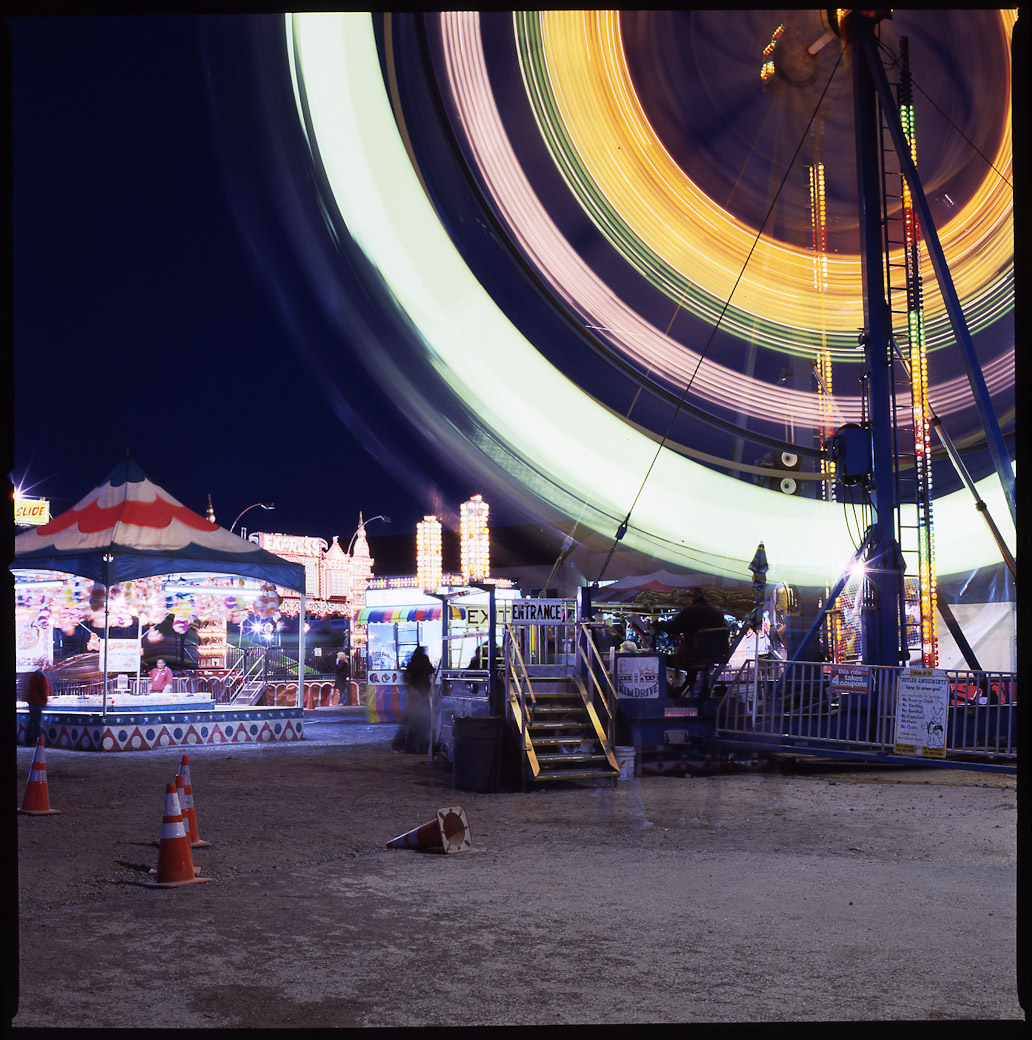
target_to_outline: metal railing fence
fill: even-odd
[[[745,661],[736,669],[725,668],[713,678],[714,692],[721,686],[727,688],[717,709],[716,738],[747,736],[756,744],[799,747],[800,741],[814,749],[845,749],[874,753],[893,752],[895,741],[897,693],[902,668],[887,666],[867,666],[853,669],[852,684],[841,684],[842,670],[828,664],[759,659]],[[946,716],[942,721],[945,760],[1017,760],[1017,687],[1014,673],[946,670],[949,692]]]

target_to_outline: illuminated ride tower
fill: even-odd
[[[860,478],[874,513],[857,557],[864,556],[865,582],[862,621],[863,663],[871,665],[896,665],[909,662],[903,573],[905,562],[900,546],[900,473],[899,442],[892,377],[896,351],[886,291],[887,245],[883,160],[893,153],[906,186],[902,211],[905,244],[912,247],[904,263],[911,268],[907,282],[907,319],[912,410],[911,429],[918,540],[917,553],[921,583],[922,660],[935,660],[934,581],[930,500],[922,504],[921,497],[930,495],[928,436],[930,421],[923,353],[920,282],[916,277],[919,222],[989,448],[1013,520],[1016,511],[1013,470],[913,158],[914,147],[909,99],[905,92],[894,100],[879,54],[876,27],[890,11],[828,11],[829,21],[851,54],[864,315],[863,347],[865,352],[867,423],[833,448],[842,459],[859,446],[861,455],[869,448],[869,468]],[[834,603],[846,582],[844,576],[829,599]],[[813,626],[821,625],[827,605]],[[883,144],[887,133],[891,148]]]
[[[910,422],[893,421],[897,439],[899,490],[897,528],[906,569],[904,577],[904,618],[905,646],[918,649],[920,665],[935,668],[938,658],[936,603],[937,595],[932,507],[931,440],[931,409],[928,397],[927,359],[920,266],[921,233],[912,193],[904,176],[899,171],[900,199],[899,220],[888,218],[888,196],[894,176],[886,168],[885,239],[886,282],[894,345],[898,360],[910,387]],[[917,161],[916,137],[908,39],[900,38],[900,77],[897,89],[900,122],[915,166]],[[894,290],[898,296],[901,289],[906,300],[905,311],[894,307]],[[893,248],[902,246],[903,264],[892,262]],[[902,286],[894,281],[894,269],[902,268],[906,280]],[[893,239],[893,228],[901,226],[902,242]],[[897,328],[896,315],[903,317],[902,328]]]

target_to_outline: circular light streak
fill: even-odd
[[[731,294],[756,234],[693,185],[660,143],[635,95],[613,12],[517,13],[514,26],[528,96],[555,161],[587,214],[634,268],[675,302],[710,325],[719,320],[724,299],[732,299],[720,327],[762,347],[812,358],[819,339],[814,327],[813,254],[762,235],[737,291]],[[613,291],[564,238],[520,166],[491,89],[477,13],[456,12],[440,16],[448,82],[470,150],[506,228],[562,301],[592,329],[602,330],[622,354],[679,390],[690,383],[693,397],[715,406],[741,400],[753,418],[777,422],[789,413],[797,423],[819,426],[825,405],[817,394],[757,379],[706,357],[651,325]],[[958,216],[939,232],[947,257],[963,274],[955,282],[972,330],[990,324],[1013,306],[1013,221],[1011,188],[991,171]],[[859,317],[860,256],[828,255],[828,286],[821,301],[831,355],[855,362]],[[926,338],[931,348],[954,343],[935,278],[926,259],[924,266]],[[934,382],[929,396],[942,419],[971,403],[971,389],[965,375]],[[987,386],[994,395],[1013,383],[1013,345],[983,367]],[[861,402],[857,396],[835,393],[836,422],[860,422]],[[1010,100],[995,166],[1005,172],[1011,168]],[[1005,31],[1013,22],[1013,12],[1001,12]]]
[[[590,506],[582,522],[608,536],[607,521],[624,517],[635,502],[624,544],[681,566],[741,579],[760,539],[765,543],[774,579],[818,587],[838,575],[854,549],[837,504],[773,493],[705,468],[658,445],[656,441],[598,404],[552,366],[510,322],[477,282],[439,221],[410,162],[385,91],[369,15],[296,14],[286,16],[287,44],[298,108],[313,155],[326,178],[343,222],[420,336],[438,374],[479,422],[484,434],[471,444],[494,464],[515,475],[552,507],[573,517],[582,503]],[[998,562],[997,554],[967,491],[936,499],[938,571],[944,574]],[[1014,535],[996,478],[981,480],[978,490],[1012,542]],[[561,260],[577,270],[572,251],[561,251]]]
[[[517,12],[516,33],[524,75],[541,131],[574,192],[602,230],[639,270],[678,303],[698,308],[701,316],[714,321],[746,261],[756,233],[695,186],[669,154],[650,123],[632,83],[616,11]],[[990,169],[973,196],[939,232],[961,299],[967,303],[987,288],[1009,308],[1008,276],[1013,258],[1013,194],[1009,184]],[[790,332],[777,338],[782,349],[798,351],[798,333],[812,334],[812,253],[781,242],[764,233],[735,294],[739,334],[753,335],[757,318],[766,332],[775,334],[779,324]],[[860,256],[828,256],[828,329],[855,339],[855,316],[860,307]],[[929,339],[949,340],[948,321],[929,260],[922,271],[927,288],[925,304]],[[1005,126],[993,165],[1009,177],[1012,151],[1009,95],[1005,100]],[[1009,57],[1009,36],[1015,20],[1014,11],[1001,11],[1001,52]],[[902,262],[902,248],[892,251],[893,263]],[[464,16],[444,15],[446,20],[470,21]],[[970,324],[977,328],[977,311]]]

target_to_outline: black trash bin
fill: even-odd
[[[497,789],[504,718],[490,716],[485,717],[456,717],[453,722],[453,787],[460,790],[479,792],[493,792]]]

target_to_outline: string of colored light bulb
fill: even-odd
[[[907,305],[907,325],[915,463],[918,554],[918,609],[922,663],[927,667],[936,667],[938,658],[937,617],[937,579],[935,567],[931,455],[931,409],[928,397],[927,351],[924,309],[924,299],[920,260],[920,227],[910,187],[901,175],[901,189]],[[908,40],[901,41],[901,66],[899,88],[899,115],[913,162],[917,163],[916,121],[913,103]]]

